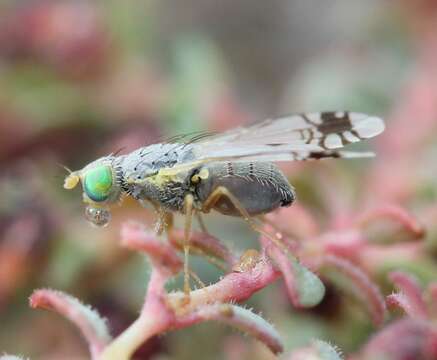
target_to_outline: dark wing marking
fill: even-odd
[[[279,145],[295,143],[316,145],[323,149],[333,149],[342,147],[348,144],[375,136],[384,130],[384,122],[379,118],[359,113],[341,112],[324,112],[322,113],[316,113],[300,114],[274,119],[269,119],[249,127],[245,128],[237,128],[216,136],[206,139],[205,144],[232,143],[237,143],[264,144]]]

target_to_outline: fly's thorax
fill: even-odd
[[[188,176],[186,171],[179,172],[172,174],[165,172],[159,171],[155,174],[141,179],[136,180],[129,185],[129,195],[142,202],[145,201],[150,201],[170,210],[177,211],[181,210],[183,206],[183,200],[186,193],[189,189],[189,184],[187,184],[187,180]]]
[[[185,190],[186,171],[171,171],[174,166],[193,159],[192,147],[181,144],[154,144],[137,150],[123,157],[120,162],[120,166],[123,175],[122,186],[123,191],[138,200],[150,200],[157,202],[166,207],[175,208],[178,196]]]
[[[145,178],[156,175],[162,169],[167,169],[184,162],[193,160],[194,158],[192,147],[193,146],[181,144],[155,144],[141,148],[126,155],[121,158],[119,164],[125,180],[131,183],[135,180],[139,181]]]
[[[83,191],[83,201],[88,205],[85,211],[85,215],[88,221],[97,226],[104,226],[108,224],[110,219],[109,207],[119,201],[122,192],[121,188],[122,178],[122,172],[119,163],[119,157],[107,156],[99,159],[89,164],[82,169],[69,174],[65,180],[64,188],[69,189],[73,189],[80,181]]]

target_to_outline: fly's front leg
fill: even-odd
[[[189,259],[190,241],[192,222],[193,208],[194,200],[193,195],[189,194],[185,196],[184,201],[185,224],[184,229],[184,240],[183,244],[184,254],[184,291],[185,295],[189,296],[190,292],[190,286],[189,282],[190,278],[189,267]]]
[[[164,230],[165,232],[170,233],[173,227],[173,214],[161,206],[157,202],[151,201],[139,200],[142,206],[146,207],[147,204],[151,204],[153,207],[157,216],[157,220],[155,226],[155,231],[158,236],[163,234]]]
[[[223,197],[227,198],[237,210],[253,230],[265,236],[286,253],[288,252],[288,250],[281,240],[281,239],[274,235],[268,233],[263,230],[252,218],[248,212],[241,203],[235,195],[224,186],[219,186],[212,192],[204,202],[202,209],[205,212],[209,212],[216,205],[219,200]]]
[[[168,233],[166,234],[170,233],[173,227],[173,215],[171,212],[167,211],[162,208],[161,207],[158,211],[158,220],[156,230],[157,235],[161,235],[165,230]]]

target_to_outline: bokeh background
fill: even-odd
[[[412,270],[422,281],[437,279],[435,252],[437,123],[437,3],[433,1],[282,0],[88,1],[5,1],[0,1],[0,323],[0,350],[34,359],[87,359],[88,349],[76,329],[56,314],[28,309],[27,299],[34,288],[48,287],[63,290],[96,307],[109,321],[113,334],[119,333],[137,317],[148,280],[147,260],[118,246],[120,224],[128,218],[153,224],[153,213],[128,200],[114,211],[112,224],[103,230],[90,227],[84,219],[80,191],[63,191],[64,164],[74,170],[101,156],[120,149],[124,153],[176,134],[202,130],[219,130],[293,112],[347,109],[385,116],[389,125],[385,136],[357,148],[376,148],[379,161],[338,161],[283,166],[297,190],[301,204],[314,213],[322,228],[329,222],[330,204],[319,199],[336,198],[338,203],[364,198],[373,203],[389,201],[405,205],[427,226],[426,256],[396,264]],[[356,352],[375,330],[364,311],[352,300],[330,286],[325,301],[313,310],[295,311],[289,303],[281,283],[262,290],[247,303],[268,317],[284,336],[287,352],[317,337],[337,344],[346,354]],[[272,359],[272,355],[261,345],[217,324],[206,324],[155,338],[140,349],[135,359]],[[213,214],[206,219],[210,230],[237,251],[254,246],[256,236],[240,221]],[[195,259],[194,268],[205,282],[215,282],[220,274],[204,261]],[[384,279],[388,267],[374,269],[382,287],[390,291]],[[362,185],[367,174],[372,173],[371,185]],[[180,278],[170,285],[180,289]]]

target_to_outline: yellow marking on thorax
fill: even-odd
[[[174,168],[167,168],[159,170],[157,174],[150,176],[148,176],[142,179],[128,178],[127,181],[128,184],[140,185],[144,185],[148,183],[152,184],[160,188],[164,187],[168,183],[177,183],[184,182],[186,178],[189,171],[193,168],[193,164],[190,164],[190,166],[178,166]],[[194,175],[191,179],[192,183],[197,183],[201,180],[206,180],[209,176],[209,171],[204,168],[199,173]]]
[[[140,185],[144,185],[148,183],[152,184],[160,188],[164,187],[167,183],[176,182],[183,182],[186,176],[186,172],[179,171],[172,173],[167,170],[169,169],[160,170],[156,175],[148,176],[142,179],[128,178],[127,183],[130,184]]]
[[[174,167],[170,168],[165,168],[158,171],[163,175],[169,176],[172,175],[185,174],[190,170],[194,168],[199,165],[203,164],[206,161],[202,160],[198,160],[200,161],[194,161],[189,163],[176,165]]]

